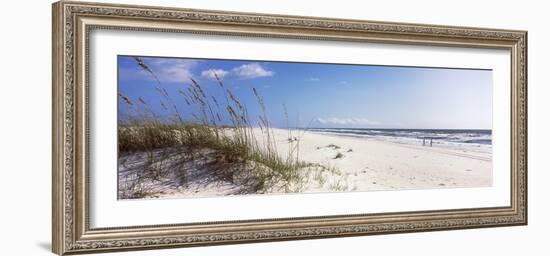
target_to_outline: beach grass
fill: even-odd
[[[215,161],[224,177],[233,177],[241,169],[247,169],[246,180],[255,180],[249,184],[251,192],[260,193],[275,189],[284,192],[297,192],[305,179],[301,170],[305,168],[315,168],[315,165],[300,160],[299,136],[294,135],[292,130],[288,128],[288,154],[281,156],[277,150],[275,138],[263,99],[255,87],[251,89],[261,110],[258,123],[252,124],[248,114],[248,110],[222,81],[216,73],[213,74],[223,97],[219,98],[207,94],[199,82],[191,78],[188,86],[178,91],[178,100],[165,89],[153,70],[141,58],[133,57],[139,66],[156,80],[155,89],[160,97],[160,104],[166,113],[163,117],[153,111],[151,105],[140,97],[133,99],[119,91],[119,95],[129,114],[124,120],[119,120],[118,137],[119,157],[138,152],[147,152],[149,169],[160,169],[150,167],[157,165],[164,149],[186,155],[180,161],[191,161],[198,158],[204,161]],[[132,187],[131,197],[140,198],[147,194],[140,186],[141,175]],[[186,106],[198,110],[187,118],[183,116],[175,101],[181,100]],[[259,128],[261,132],[259,136],[253,131]],[[285,107],[285,116],[289,119]],[[243,168],[251,165],[254,168]],[[182,173],[183,178],[187,175]]]

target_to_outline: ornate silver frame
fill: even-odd
[[[104,4],[62,1],[53,4],[53,185],[53,251],[59,255],[76,253],[207,245],[364,235],[519,225],[527,225],[527,31],[520,31],[381,22],[263,14]],[[507,49],[511,51],[511,116],[511,206],[505,207],[369,214],[221,222],[194,224],[179,224],[137,227],[121,227],[105,229],[93,229],[89,227],[87,182],[88,162],[87,140],[88,136],[87,76],[88,60],[88,33],[94,29],[113,29],[216,34],[262,37],[296,38],[316,40],[334,40],[446,46]]]

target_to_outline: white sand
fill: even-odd
[[[300,160],[332,166],[341,171],[344,181],[348,191],[396,190],[403,189],[420,189],[454,187],[484,187],[492,185],[491,151],[483,148],[467,147],[458,149],[405,144],[374,139],[324,134],[309,132],[294,132],[293,136],[301,135],[299,140],[300,146]],[[284,155],[288,150],[287,130],[274,129],[278,148]],[[314,191],[319,191],[312,182],[303,192]],[[338,153],[343,154],[342,158],[334,159]],[[337,175],[332,175],[330,179],[338,179]],[[340,148],[330,147],[327,145],[335,145]]]
[[[435,146],[431,147],[393,142],[370,138],[333,135],[299,131],[293,131],[290,137],[298,139],[290,142],[288,130],[273,129],[274,140],[279,154],[283,157],[287,156],[291,148],[298,149],[299,160],[324,166],[325,168],[305,168],[300,171],[306,179],[300,186],[299,192],[367,191],[386,190],[421,189],[470,187],[485,187],[492,185],[491,147],[466,146],[462,148],[454,148]],[[143,197],[206,197],[246,194],[253,193],[230,181],[213,178],[212,170],[204,167],[198,168],[199,164],[192,162],[176,165],[182,153],[171,156],[156,166],[167,171],[160,178],[150,179],[142,185],[148,193]],[[119,188],[127,187],[138,173],[147,173],[138,167],[146,157],[146,153],[141,153],[119,159]],[[260,144],[265,143],[261,138],[265,138],[259,129],[253,129]],[[185,181],[181,180],[182,169],[187,176]],[[123,194],[123,189],[118,191],[121,198],[126,198]],[[283,192],[275,189],[271,192],[278,193]],[[341,157],[335,158],[340,153]]]

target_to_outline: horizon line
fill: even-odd
[[[307,128],[303,127],[297,127],[295,128],[302,129],[361,129],[382,130],[492,130],[492,128],[390,128],[386,127],[382,128],[364,127],[311,127]],[[275,128],[279,128],[288,129],[288,127],[273,127]]]

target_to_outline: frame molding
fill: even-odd
[[[52,250],[59,255],[88,252],[190,246],[348,236],[504,226],[527,224],[527,31],[520,31],[352,20],[200,10],[61,1],[53,4],[52,83],[53,111],[52,130],[52,202]],[[95,29],[104,29],[215,34],[261,37],[295,38],[313,40],[336,40],[485,48],[510,49],[512,57],[511,74],[512,95],[511,152],[511,206],[505,207],[369,214],[220,222],[97,229],[89,228],[87,181],[88,169],[88,46],[89,32]]]

